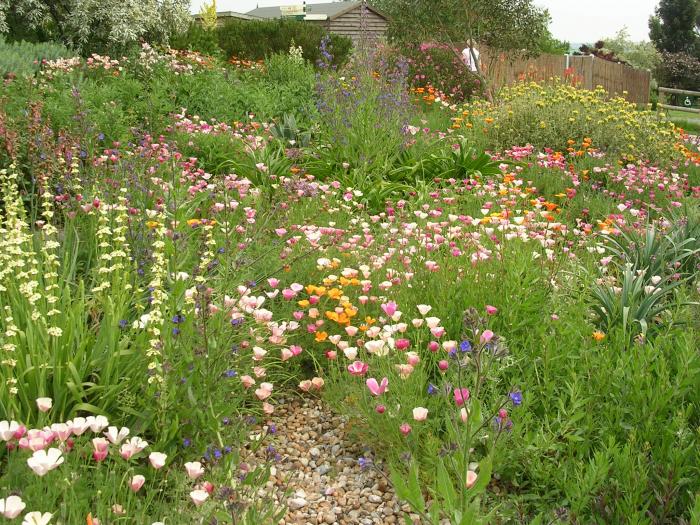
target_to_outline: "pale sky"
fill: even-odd
[[[648,40],[648,20],[659,0],[535,0],[536,4],[549,9],[552,19],[551,29],[555,37],[574,43],[591,43],[601,38],[613,35],[620,29],[626,25],[633,40]],[[255,8],[279,5],[292,5],[301,4],[303,0],[217,0],[217,11],[235,11],[245,13]],[[198,12],[201,5],[205,0],[192,0],[192,12]],[[307,0],[307,4],[320,3],[327,0]]]

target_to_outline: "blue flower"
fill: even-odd
[[[237,372],[234,370],[226,370],[228,371],[224,372],[224,375],[229,378],[232,378],[237,376]]]
[[[128,321],[123,319],[121,320],[120,320],[118,324],[119,324],[120,329],[126,329],[128,325]]]
[[[432,383],[428,385],[427,391],[429,395],[433,395],[437,393],[437,389]]]
[[[459,347],[461,352],[466,353],[464,352],[469,352],[472,350],[472,346],[470,342],[468,340],[464,340],[460,343]]]
[[[522,393],[519,391],[514,391],[509,394],[510,398],[513,404],[513,405],[517,406],[521,405],[522,401]]]
[[[361,469],[365,469],[372,465],[372,461],[371,458],[360,457],[358,460],[358,463]]]

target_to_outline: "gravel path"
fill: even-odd
[[[307,399],[284,403],[277,409],[273,418],[277,428],[274,443],[281,459],[274,468],[269,487],[289,485],[292,493],[286,502],[289,510],[281,525],[297,524],[308,525],[328,524],[333,525],[366,525],[403,523],[404,510],[410,510],[399,504],[391,487],[382,474],[374,468],[362,468],[358,458],[371,456],[360,444],[350,440],[346,432],[346,420],[334,414],[317,399]]]

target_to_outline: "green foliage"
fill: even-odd
[[[250,60],[260,60],[277,53],[287,53],[292,45],[301,46],[304,59],[314,64],[321,58],[320,51],[321,41],[326,33],[322,27],[314,24],[297,21],[281,20],[229,20],[217,29],[219,44],[228,59],[233,56]],[[333,64],[337,66],[344,64],[348,59],[353,42],[348,38],[331,33],[330,37],[334,58]]]
[[[390,23],[390,34],[393,39],[405,42],[449,42],[457,45],[471,40],[495,50],[518,52],[537,52],[539,43],[546,33],[549,16],[546,10],[539,8],[530,0],[440,0],[432,2],[426,2],[419,0],[377,0],[374,4],[389,15]]]
[[[662,58],[656,70],[656,75],[661,86],[692,90],[696,90],[700,88],[700,59],[687,53],[662,53]]]
[[[215,29],[211,31],[207,31],[200,23],[192,22],[186,31],[178,34],[172,39],[171,46],[175,49],[186,49],[199,52],[213,56],[223,56],[223,50],[219,47],[217,34]]]
[[[605,49],[613,53],[616,57],[634,67],[640,69],[645,69],[653,72],[657,67],[661,61],[661,57],[654,44],[646,41],[636,42],[631,40],[628,29],[623,27],[615,36],[603,39]]]
[[[655,15],[651,17],[649,22],[650,32],[650,37],[658,50],[671,53],[686,53],[700,58],[700,36],[698,32],[700,25],[700,5],[697,0],[661,0],[656,10]]]
[[[53,43],[40,43],[18,42],[8,43],[0,36],[0,77],[10,72],[19,75],[26,75],[35,74],[41,67],[42,60],[54,60],[60,58],[67,58],[73,56],[72,52],[62,45]]]
[[[93,53],[122,54],[141,40],[166,44],[171,36],[185,29],[190,20],[189,7],[189,0],[143,0],[139,2],[124,2],[120,0],[16,0],[12,2],[0,1],[0,34],[6,33],[11,29],[7,23],[19,18],[27,30],[34,30],[80,51],[86,55]]]
[[[450,101],[465,101],[480,92],[480,80],[471,72],[462,59],[460,48],[442,44],[421,44],[407,43],[398,47],[399,52],[408,61],[409,71],[408,76],[411,86],[415,88],[424,88],[431,86],[448,96]]]
[[[522,146],[530,144],[539,149],[549,147],[562,152],[586,143],[614,157],[630,160],[644,158],[653,162],[668,163],[678,158],[675,149],[678,133],[670,122],[659,118],[658,113],[647,110],[639,110],[636,105],[620,97],[611,98],[602,87],[592,91],[578,88],[558,80],[550,83],[521,82],[503,89],[496,104],[486,104],[478,100],[466,107],[468,114],[468,123],[489,149],[504,150],[515,144]]]

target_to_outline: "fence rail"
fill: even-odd
[[[659,87],[658,89],[660,94],[664,99],[664,103],[659,103],[656,105],[660,108],[668,110],[672,110],[696,114],[700,114],[700,108],[693,108],[689,97],[695,97],[700,101],[700,92],[696,91],[678,89],[674,88]],[[684,95],[689,102],[688,106],[677,106],[666,103],[667,95]]]
[[[651,75],[649,71],[636,69],[626,65],[603,60],[593,56],[557,55],[546,54],[532,59],[510,59],[504,54],[493,54],[486,50],[482,55],[482,63],[486,74],[497,89],[520,80],[546,80],[553,77],[575,79],[580,86],[586,89],[594,89],[601,86],[612,95],[624,96],[628,101],[640,104],[648,104],[650,96]]]

